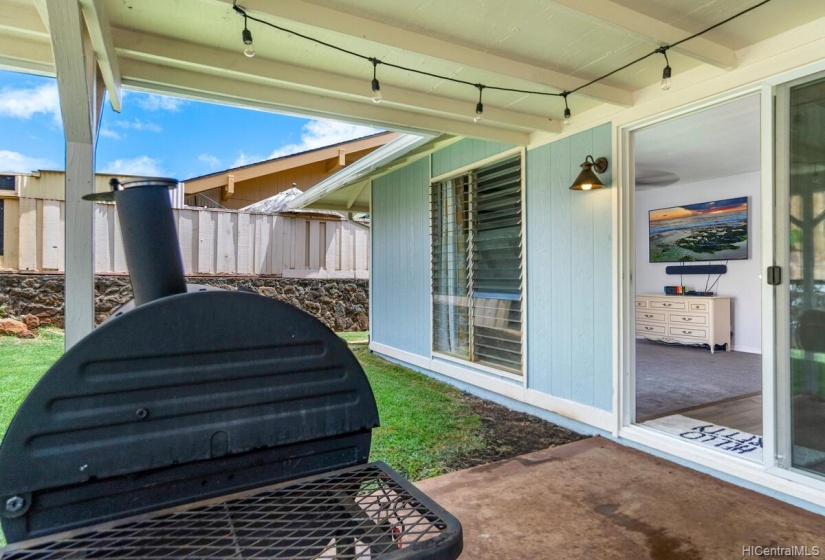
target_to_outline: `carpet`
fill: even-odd
[[[759,436],[680,415],[674,415],[645,422],[645,426],[652,427],[677,436],[683,439],[739,457],[761,462],[762,460],[763,438]]]
[[[636,416],[638,421],[703,405],[761,392],[761,355],[741,352],[718,351],[712,355],[708,349],[664,344],[643,340],[636,340]]]

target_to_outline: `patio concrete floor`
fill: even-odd
[[[825,556],[825,518],[678,465],[603,439],[596,437],[547,450],[418,482],[418,486],[461,521],[464,532],[464,552],[460,558],[470,560],[603,559],[666,560],[739,559],[757,555],[742,548],[749,546],[807,546],[812,557],[816,545],[821,556]],[[803,558],[802,554],[775,557]]]

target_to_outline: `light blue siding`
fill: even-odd
[[[372,232],[372,278],[371,287],[372,341],[422,356],[430,356],[430,298],[429,173],[428,158],[423,158],[403,168],[375,180],[372,186],[371,228]]]
[[[432,177],[437,177],[454,170],[464,167],[515,147],[511,144],[472,139],[463,139],[432,154]]]
[[[583,404],[610,411],[612,407],[612,255],[611,249],[612,219],[611,194],[609,188],[590,192],[569,190],[586,155],[611,157],[611,124],[606,124],[596,128],[529,151],[526,164],[527,289],[528,383],[531,388]],[[611,168],[600,177],[606,185],[611,186]]]

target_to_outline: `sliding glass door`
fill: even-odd
[[[785,426],[780,431],[780,463],[787,468],[804,471],[818,477],[825,477],[825,336],[825,77],[820,76],[806,81],[797,81],[780,89],[777,128],[779,136],[777,147],[778,198],[783,216],[777,216],[784,229],[778,240],[783,246],[777,247],[783,279],[768,271],[768,279],[778,283],[783,292],[778,309],[778,340],[784,341],[778,353],[780,384],[784,389],[779,394],[780,426]]]

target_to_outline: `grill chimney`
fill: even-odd
[[[176,187],[178,182],[173,179],[158,178],[142,179],[121,182],[114,177],[110,182],[113,192],[88,195],[83,199],[98,201],[114,201],[121,227],[124,252],[133,290],[135,307],[158,299],[187,292],[181,255],[168,190]]]

